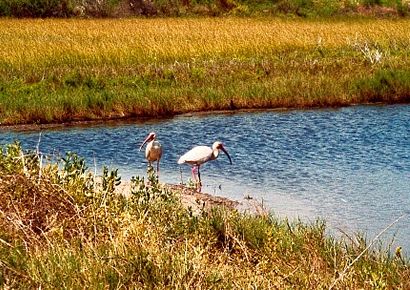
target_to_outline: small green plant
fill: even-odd
[[[21,170],[23,167],[23,162],[21,162],[21,158],[23,153],[22,151],[20,142],[16,141],[14,143],[6,145],[7,146],[1,147],[0,148],[0,168],[4,171],[10,173],[12,173]]]
[[[107,167],[105,166],[103,167],[102,182],[102,190],[104,193],[113,194],[115,190],[115,188],[121,184],[121,178],[118,174],[118,169],[113,170],[109,172]]]
[[[402,16],[405,17],[409,15],[410,9],[410,2],[405,0],[396,0],[396,3],[397,11],[401,17]]]
[[[132,196],[136,199],[139,204],[147,204],[158,199],[163,201],[167,201],[171,200],[173,196],[171,192],[166,189],[161,187],[161,185],[158,180],[158,176],[157,176],[153,167],[149,166],[147,170],[147,175],[148,177],[146,182],[143,176],[142,178],[138,177],[131,177],[131,188],[130,192]]]
[[[185,185],[186,188],[187,186],[187,188],[195,190],[197,187],[197,182],[191,178],[189,178]]]
[[[88,168],[86,165],[85,159],[72,152],[66,152],[65,157],[61,157],[61,170],[57,174],[57,178],[59,183],[65,186],[64,187],[77,194],[77,198],[84,200],[85,196],[90,196],[94,190],[95,181],[95,177],[89,172],[87,172]]]

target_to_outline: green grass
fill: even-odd
[[[181,204],[178,192],[171,192],[161,185],[153,175],[149,175],[151,186],[146,186],[144,179],[137,177],[132,179],[130,187],[124,192],[128,197],[115,193],[121,180],[115,171],[104,170],[97,180],[88,170],[84,160],[75,154],[69,152],[62,160],[51,156],[43,160],[34,152],[23,151],[17,143],[0,148],[0,288],[40,288],[44,289],[67,288],[75,289],[182,288],[248,289],[253,288],[271,289],[277,288],[319,289],[333,287],[337,289],[408,289],[410,278],[409,261],[397,250],[395,254],[388,248],[367,248],[369,244],[361,235],[353,236],[346,240],[336,239],[325,234],[326,228],[324,220],[308,224],[299,220],[289,221],[268,213],[246,214],[227,208],[215,207],[195,215]]]
[[[152,117],[167,116],[193,111],[259,108],[299,108],[337,106],[373,102],[409,102],[409,22],[405,20],[350,19],[342,20],[299,20],[268,18],[202,18],[198,19],[128,19],[80,20],[69,19],[27,20],[0,19],[0,39],[2,46],[0,53],[0,124],[44,123],[148,116]],[[388,75],[389,81],[378,85],[382,75]]]

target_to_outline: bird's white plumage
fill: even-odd
[[[197,181],[197,190],[200,191],[201,189],[201,184],[200,171],[199,169],[201,165],[209,161],[217,158],[219,154],[219,150],[222,150],[226,154],[228,158],[230,163],[232,164],[231,158],[221,142],[217,141],[213,143],[212,148],[207,146],[197,146],[193,148],[180,157],[177,164],[181,164],[185,163],[192,166],[192,173],[193,179]]]
[[[145,152],[145,156],[150,166],[152,162],[157,161],[157,175],[159,171],[159,165],[162,154],[162,147],[160,143],[156,140],[156,134],[152,131],[145,139],[141,145],[140,147],[140,151],[144,145],[147,144],[146,147]]]
[[[161,145],[158,141],[154,140],[147,144],[145,151],[145,156],[147,160],[151,162],[156,161],[157,161],[161,158],[162,154],[162,149]]]
[[[216,158],[217,156],[214,157],[214,153],[213,155],[214,150],[211,148],[207,146],[196,146],[189,151],[187,152],[179,158],[178,163],[179,164],[187,163],[193,165],[199,165]]]

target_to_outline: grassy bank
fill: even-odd
[[[64,288],[111,289],[135,287],[140,288],[232,288],[241,289],[260,288],[265,289],[280,288],[319,289],[333,287],[337,289],[408,289],[410,278],[409,261],[398,252],[394,255],[389,250],[371,248],[367,251],[368,242],[359,235],[343,241],[325,235],[325,223],[320,221],[308,225],[300,221],[292,222],[278,218],[271,214],[251,215],[224,208],[216,208],[193,215],[190,209],[182,206],[177,192],[167,191],[154,177],[150,177],[151,186],[147,187],[140,178],[133,178],[128,198],[114,193],[120,181],[115,171],[104,171],[97,184],[94,176],[88,172],[83,159],[72,153],[66,155],[63,159],[47,158],[34,152],[23,151],[17,143],[0,148],[0,284],[2,288],[38,288],[47,289]]]
[[[0,19],[0,114],[0,124],[42,123],[145,116],[165,116],[194,111],[227,109],[284,107],[291,108],[337,106],[373,102],[409,102],[410,97],[410,22],[405,20],[377,20],[373,19],[339,20],[293,20],[245,18],[196,19],[56,20],[24,20]]]

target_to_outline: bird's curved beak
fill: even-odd
[[[225,148],[223,147],[219,148],[226,154],[229,160],[231,165],[232,165],[232,160],[229,154]]]
[[[140,152],[141,150],[146,143],[152,139],[152,136],[150,135],[148,136],[147,136],[141,145],[139,149]]]

